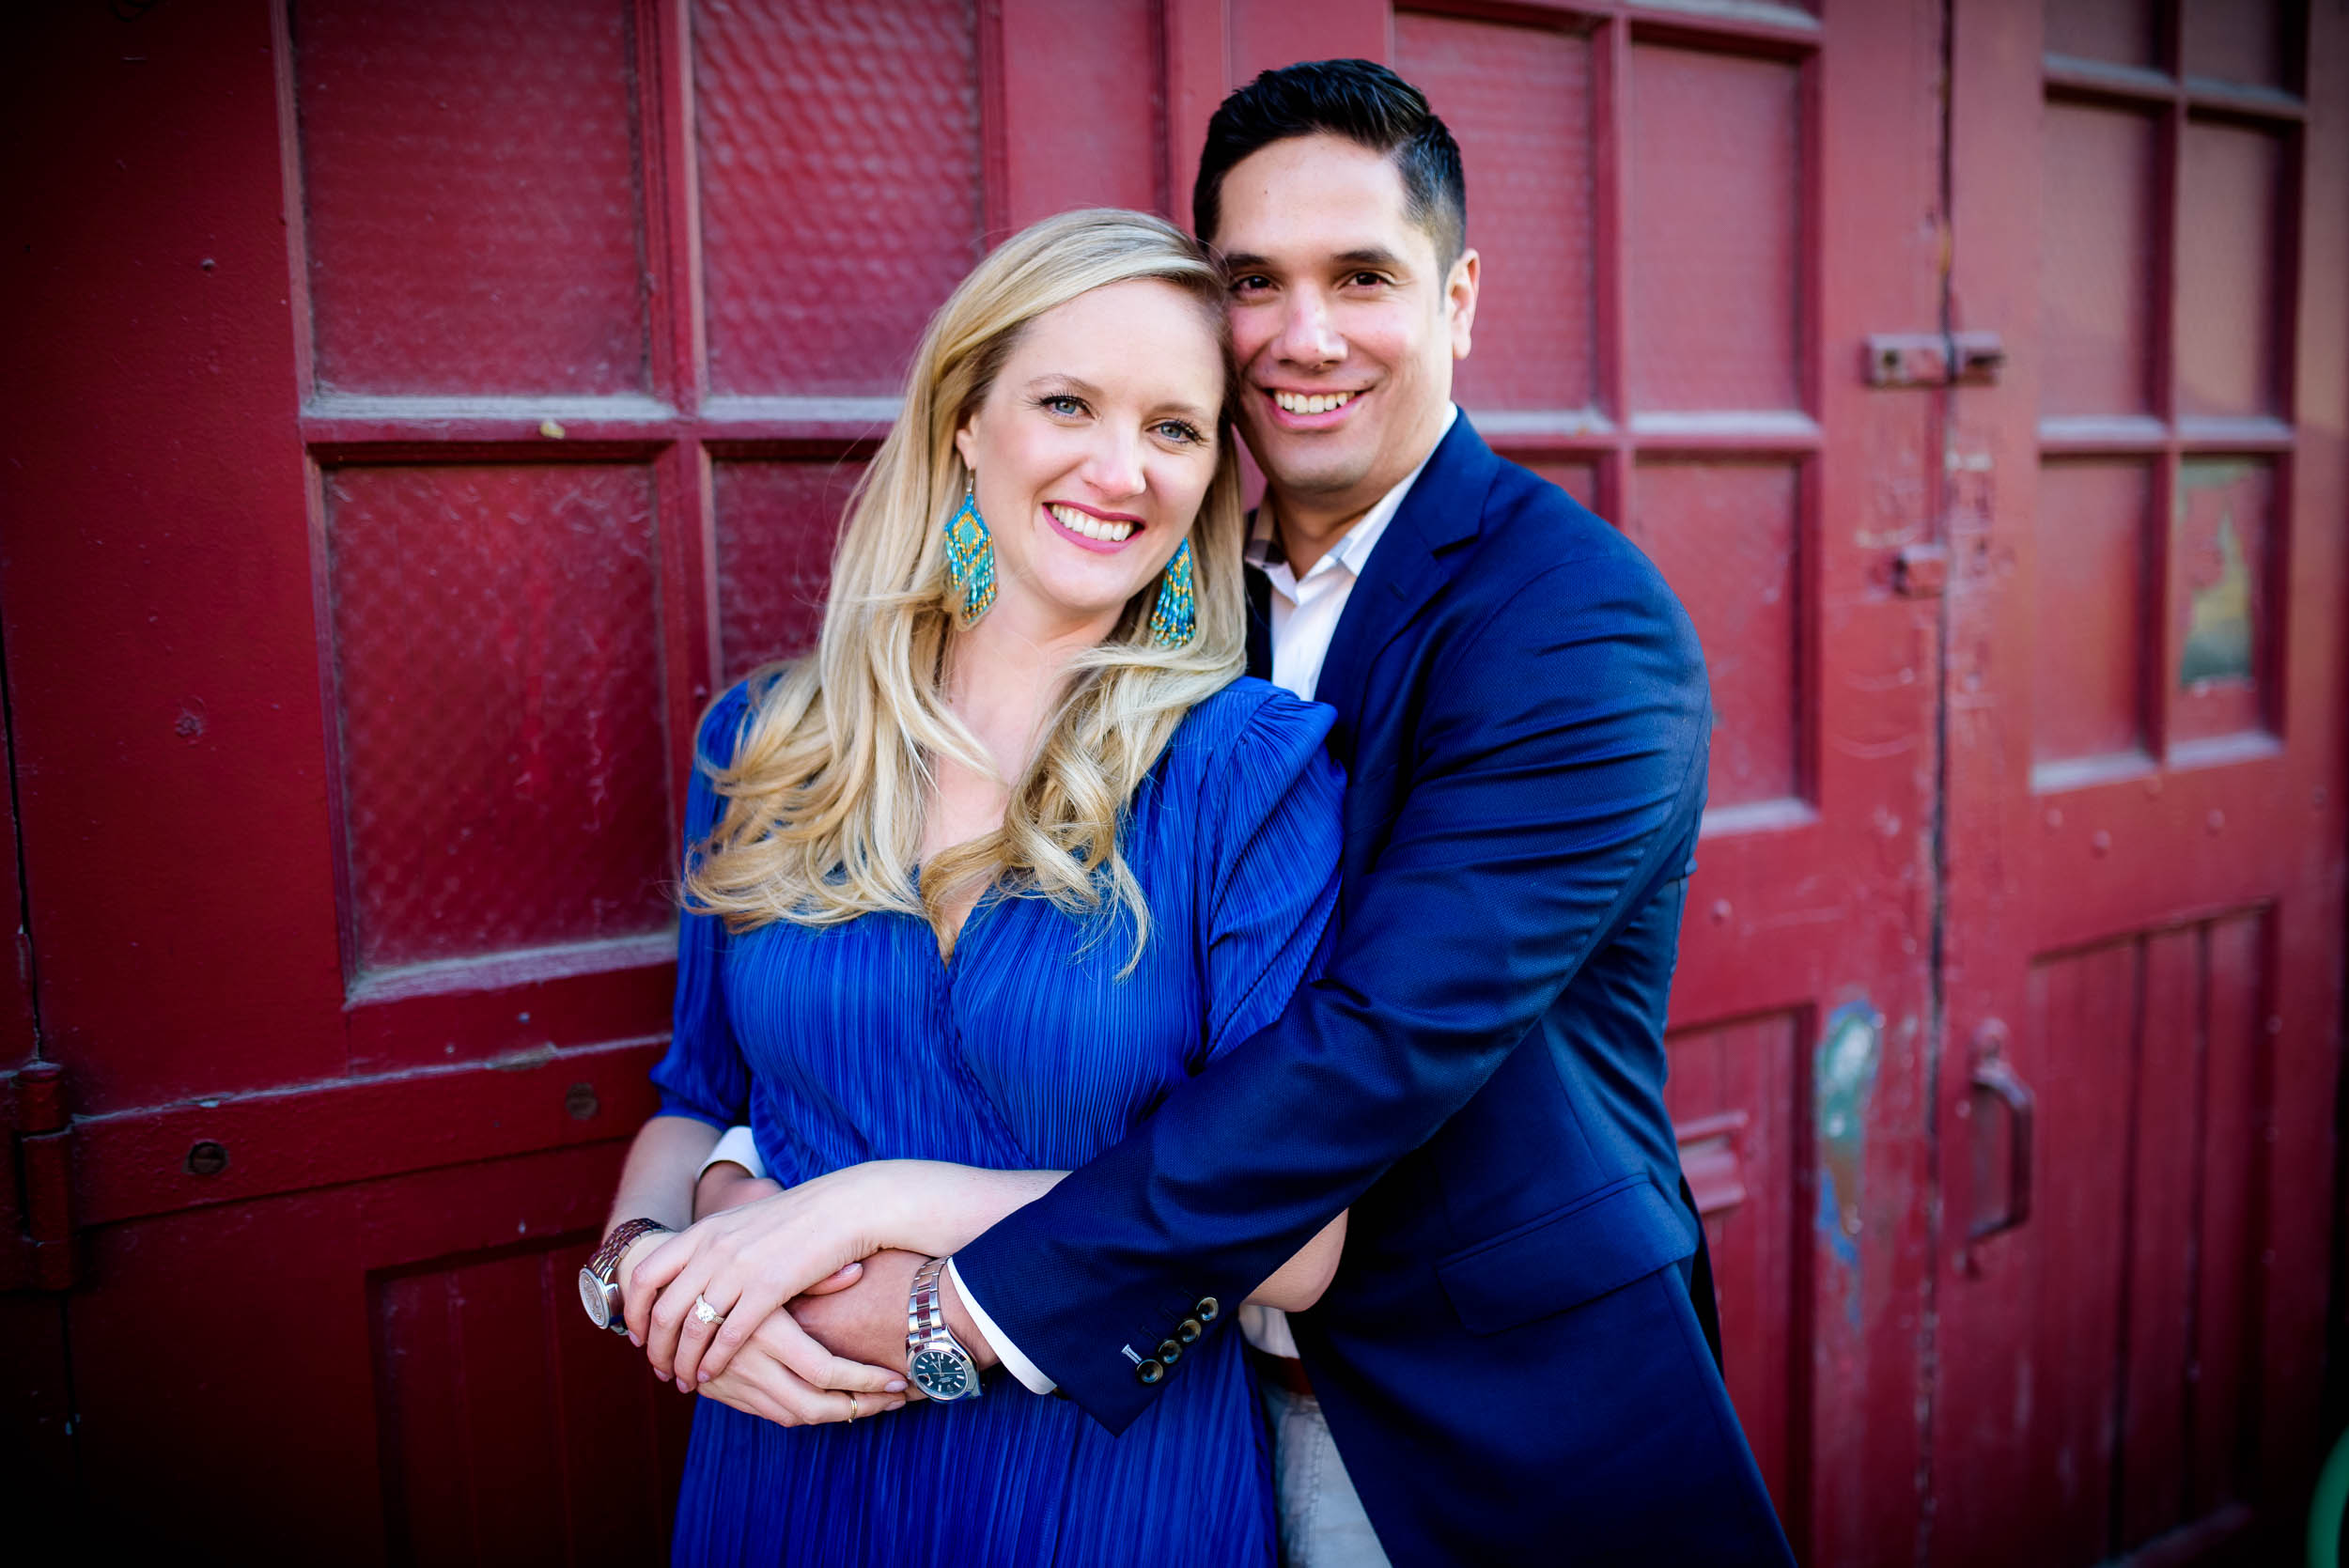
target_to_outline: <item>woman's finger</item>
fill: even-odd
[[[708,1343],[723,1325],[735,1304],[723,1298],[723,1286],[712,1281],[686,1302],[670,1370],[680,1389],[689,1392],[702,1379],[696,1376]],[[710,1311],[707,1315],[702,1310],[705,1302]]]
[[[698,1260],[664,1285],[653,1302],[647,1327],[646,1354],[657,1375],[673,1379],[680,1336],[694,1301],[708,1286],[708,1264]]]
[[[698,1242],[691,1229],[673,1234],[641,1256],[621,1283],[625,1318],[632,1337],[641,1343],[646,1338],[652,1305],[662,1288],[693,1257]]]

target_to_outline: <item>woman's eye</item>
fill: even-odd
[[[1070,417],[1080,416],[1086,411],[1081,399],[1069,395],[1055,395],[1040,399],[1041,405],[1053,413]]]
[[[1205,437],[1197,427],[1186,422],[1178,420],[1162,421],[1157,427],[1159,434],[1166,439],[1187,444],[1197,444],[1205,442]]]

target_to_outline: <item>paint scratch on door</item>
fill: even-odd
[[[1861,1316],[1860,1251],[1857,1242],[1862,1229],[1862,1188],[1869,1101],[1878,1073],[1882,1017],[1864,998],[1845,1004],[1830,1015],[1814,1053],[1812,1099],[1819,1163],[1818,1208],[1813,1226],[1839,1272],[1846,1320],[1856,1329]]]

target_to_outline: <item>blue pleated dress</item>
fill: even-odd
[[[753,1128],[769,1172],[786,1185],[872,1158],[918,1157],[1002,1169],[1069,1169],[1086,1162],[1147,1116],[1173,1087],[1273,1018],[1317,963],[1335,905],[1342,777],[1322,748],[1331,711],[1243,677],[1188,714],[1133,800],[1121,848],[1146,893],[1153,930],[1138,969],[1121,981],[1132,930],[1122,919],[1072,917],[1041,899],[988,892],[970,915],[947,963],[924,921],[879,913],[824,929],[777,923],[734,937],[710,916],[682,916],[674,1043],[654,1074],[665,1112]],[[1239,1335],[1210,1332],[1170,1375],[1151,1412],[1113,1438],[1067,1400],[1035,1396],[1002,1376],[976,1401],[925,1405],[851,1424],[786,1429],[705,1398],[698,1402],[673,1541],[676,1564],[698,1564],[1208,1565],[1272,1563],[1277,1543],[1266,1440]],[[749,701],[739,686],[714,706],[699,737],[703,757],[730,758]],[[689,846],[712,826],[720,802],[697,766],[686,810]]]

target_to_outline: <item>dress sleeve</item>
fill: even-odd
[[[660,1114],[688,1117],[723,1128],[748,1122],[750,1077],[725,1007],[722,965],[728,935],[720,917],[686,909],[680,910],[672,1037],[668,1049],[650,1076],[661,1095]],[[688,790],[682,834],[686,857],[716,823],[722,801],[709,784],[708,768],[731,759],[749,706],[743,687],[736,686],[715,704],[701,724]]]
[[[1207,844],[1207,895],[1200,924],[1207,1003],[1200,1055],[1190,1064],[1194,1073],[1275,1019],[1299,986],[1319,973],[1337,903],[1342,840],[1343,773],[1323,746],[1333,719],[1332,709],[1276,691],[1258,706],[1232,745],[1219,756],[1207,787],[1216,828]]]

